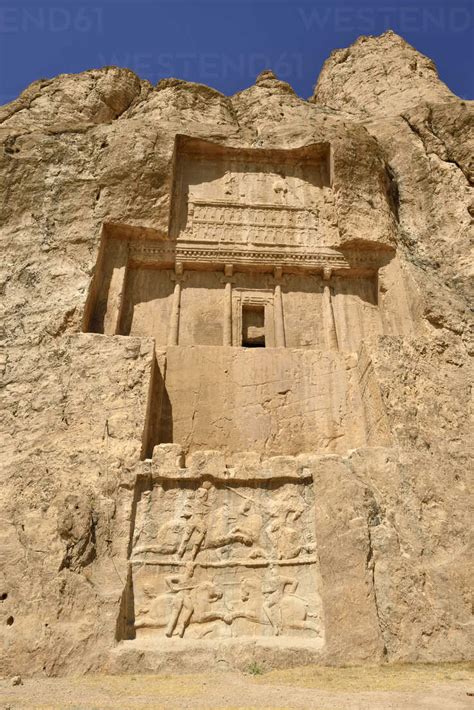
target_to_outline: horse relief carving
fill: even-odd
[[[135,607],[135,628],[138,634],[158,631],[163,637],[216,637],[297,635],[315,637],[321,636],[320,599],[317,590],[317,568],[316,545],[312,523],[312,488],[302,483],[288,483],[256,487],[221,484],[216,486],[207,480],[195,487],[178,487],[163,483],[144,493],[138,506],[132,555]]]

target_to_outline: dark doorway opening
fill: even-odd
[[[243,305],[242,310],[242,347],[265,347],[265,310],[264,306],[247,305]]]

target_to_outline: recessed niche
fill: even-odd
[[[264,306],[246,305],[242,305],[242,346],[249,348],[260,348],[265,347],[265,310]]]

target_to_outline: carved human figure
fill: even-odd
[[[306,507],[304,501],[293,491],[289,491],[287,487],[283,487],[279,493],[272,502],[271,517],[279,517],[285,521],[289,514],[293,514],[292,518],[293,522],[300,519]]]
[[[311,630],[319,634],[319,624],[314,620],[318,615],[309,612],[308,602],[303,598],[297,595],[298,581],[292,578],[281,576],[273,572],[270,578],[265,582],[262,590],[265,600],[263,604],[263,610],[273,629],[275,635],[280,635],[286,629],[298,629]]]
[[[209,511],[209,490],[213,484],[206,481],[195,492],[192,505],[192,512],[184,529],[182,538],[177,553],[179,557],[183,557],[186,552],[190,549],[190,557],[193,561],[198,553],[205,538],[207,530],[206,518]]]
[[[284,577],[272,572],[271,576],[265,580],[262,589],[264,600],[262,607],[265,615],[272,627],[275,636],[279,636],[282,631],[282,624],[280,604],[284,591],[287,586],[290,590],[290,594],[296,590],[298,582],[292,578]]]
[[[145,598],[151,599],[151,603],[144,602],[137,611],[135,623],[135,628],[148,627],[161,627],[166,626],[166,635],[171,636],[179,623],[178,633],[182,636],[192,614],[193,608],[190,592],[195,586],[192,580],[194,569],[193,563],[189,563],[184,567],[183,571],[177,572],[164,578],[167,591],[156,595],[156,588],[152,581],[143,584],[143,591]]]
[[[206,549],[215,549],[226,546],[233,541],[229,533],[229,524],[232,524],[234,517],[227,502],[225,502],[210,512],[208,521],[208,525],[205,543]]]
[[[259,541],[263,525],[262,515],[255,508],[254,500],[230,489],[244,501],[237,510],[226,501],[220,506],[209,513],[207,531],[203,548],[218,550],[222,553],[237,543],[250,547]],[[250,557],[262,557],[266,555],[261,548],[256,547],[250,553]]]
[[[172,597],[170,616],[165,631],[165,635],[170,638],[176,629],[179,636],[183,637],[186,628],[190,621],[194,608],[190,592],[194,587],[191,581],[193,576],[194,570],[193,564],[187,564],[183,573],[170,575],[165,578],[165,582]]]
[[[191,580],[193,575],[193,567],[191,564],[187,566],[184,574],[170,575],[164,579],[173,598],[170,616],[165,631],[166,637],[171,637],[175,630],[180,637],[184,636],[185,630],[191,621],[198,624],[221,620],[230,625],[232,619],[227,610],[212,606],[223,598],[223,590],[212,581],[203,581],[193,584]]]
[[[230,171],[226,171],[224,178],[224,194],[228,196],[234,196],[235,184],[235,178]]]
[[[192,511],[188,503],[186,503],[177,519],[173,517],[162,524],[157,531],[155,539],[155,543],[152,547],[153,551],[160,554],[171,555],[178,553],[187,525],[186,521],[192,516]],[[134,552],[138,552],[148,549],[145,547],[137,547]]]
[[[152,513],[153,507],[160,507],[160,501],[163,497],[164,491],[161,485],[157,484],[153,491],[144,491],[137,507],[137,511],[134,529],[133,542],[133,547],[148,545],[152,543],[156,537],[157,532],[155,519]]]
[[[272,519],[266,529],[267,535],[275,550],[278,559],[290,559],[298,557],[303,552],[312,553],[315,548],[314,544],[310,542],[305,538],[302,527],[295,525],[302,514],[302,509],[286,511],[284,518],[278,517]]]
[[[300,553],[302,549],[302,541],[301,536],[296,529],[280,519],[274,519],[268,525],[266,531],[273,548],[275,549],[277,559],[287,559],[296,558]]]
[[[230,534],[241,541],[247,546],[253,546],[249,557],[265,557],[265,552],[259,547],[254,546],[259,542],[263,526],[263,517],[255,508],[254,503],[250,500],[246,500],[239,509],[235,526],[231,529]]]
[[[241,200],[245,200],[253,187],[254,179],[253,175],[248,175],[250,174],[244,172],[240,174],[240,178],[238,186],[238,191],[239,195],[238,195]]]
[[[195,581],[194,576],[194,563],[190,562],[182,570],[164,577],[166,592],[157,595],[152,584],[144,585],[143,590],[145,596],[152,599],[151,603],[143,605],[137,612],[135,628],[156,628],[165,627],[165,635],[169,638],[175,635],[183,637],[189,624],[207,624],[214,621],[222,621],[227,624],[231,624],[233,618],[230,611],[218,603],[223,599],[223,590],[212,580]],[[206,635],[213,631],[213,626],[208,626],[202,635]]]
[[[288,188],[285,179],[280,176],[275,179],[272,187],[274,192],[275,196],[280,203],[285,204],[287,203],[287,198]]]

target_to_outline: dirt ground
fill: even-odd
[[[280,710],[474,710],[474,664],[440,664],[346,668],[304,667],[268,672],[256,665],[251,666],[246,673],[222,673],[167,675],[88,676],[64,678],[23,679],[23,685],[13,686],[12,679],[0,679],[0,710],[18,710],[22,708],[54,709],[67,708],[94,710],[101,708],[180,710],[251,710],[255,709]]]

